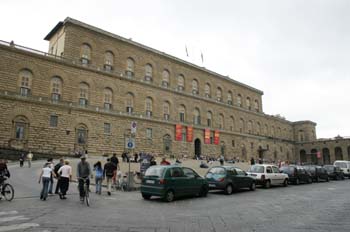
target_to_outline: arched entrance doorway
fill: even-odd
[[[322,149],[323,159],[323,163],[326,164],[330,164],[330,152],[328,148],[324,148]]]
[[[196,157],[199,157],[201,154],[201,143],[200,139],[196,138],[198,139],[195,139],[194,144],[195,147],[194,148],[195,151],[194,152]]]
[[[317,149],[312,149],[311,152],[311,163],[313,164],[317,164]]]
[[[300,162],[302,163],[306,163],[307,161],[306,153],[305,150],[300,150]]]
[[[336,147],[335,150],[335,160],[343,160],[343,155],[341,147]]]

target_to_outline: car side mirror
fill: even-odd
[[[281,171],[280,169],[280,173],[283,173],[282,169]]]

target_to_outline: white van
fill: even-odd
[[[345,177],[346,177],[350,178],[350,161],[341,160],[337,160],[334,162],[334,166],[336,166],[340,168],[343,172]]]

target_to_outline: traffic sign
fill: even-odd
[[[126,138],[125,143],[125,148],[130,149],[134,149],[135,147],[135,138]]]
[[[132,121],[131,124],[131,133],[134,134],[136,133],[137,123],[134,121]]]

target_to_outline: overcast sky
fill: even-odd
[[[350,67],[349,63],[350,45],[350,1],[344,0],[233,0],[178,0],[118,1],[62,0],[56,1],[42,0],[1,0],[0,5],[0,39],[44,51],[48,51],[48,42],[43,39],[54,26],[68,16],[116,34],[133,40],[209,69],[264,91],[263,107],[265,114],[280,114],[290,121],[311,120],[317,123],[317,138],[334,137],[339,134],[343,136],[350,136],[350,98],[347,91],[350,86]],[[185,45],[188,49],[189,57],[186,56]],[[201,51],[204,58],[203,65],[201,59]]]

